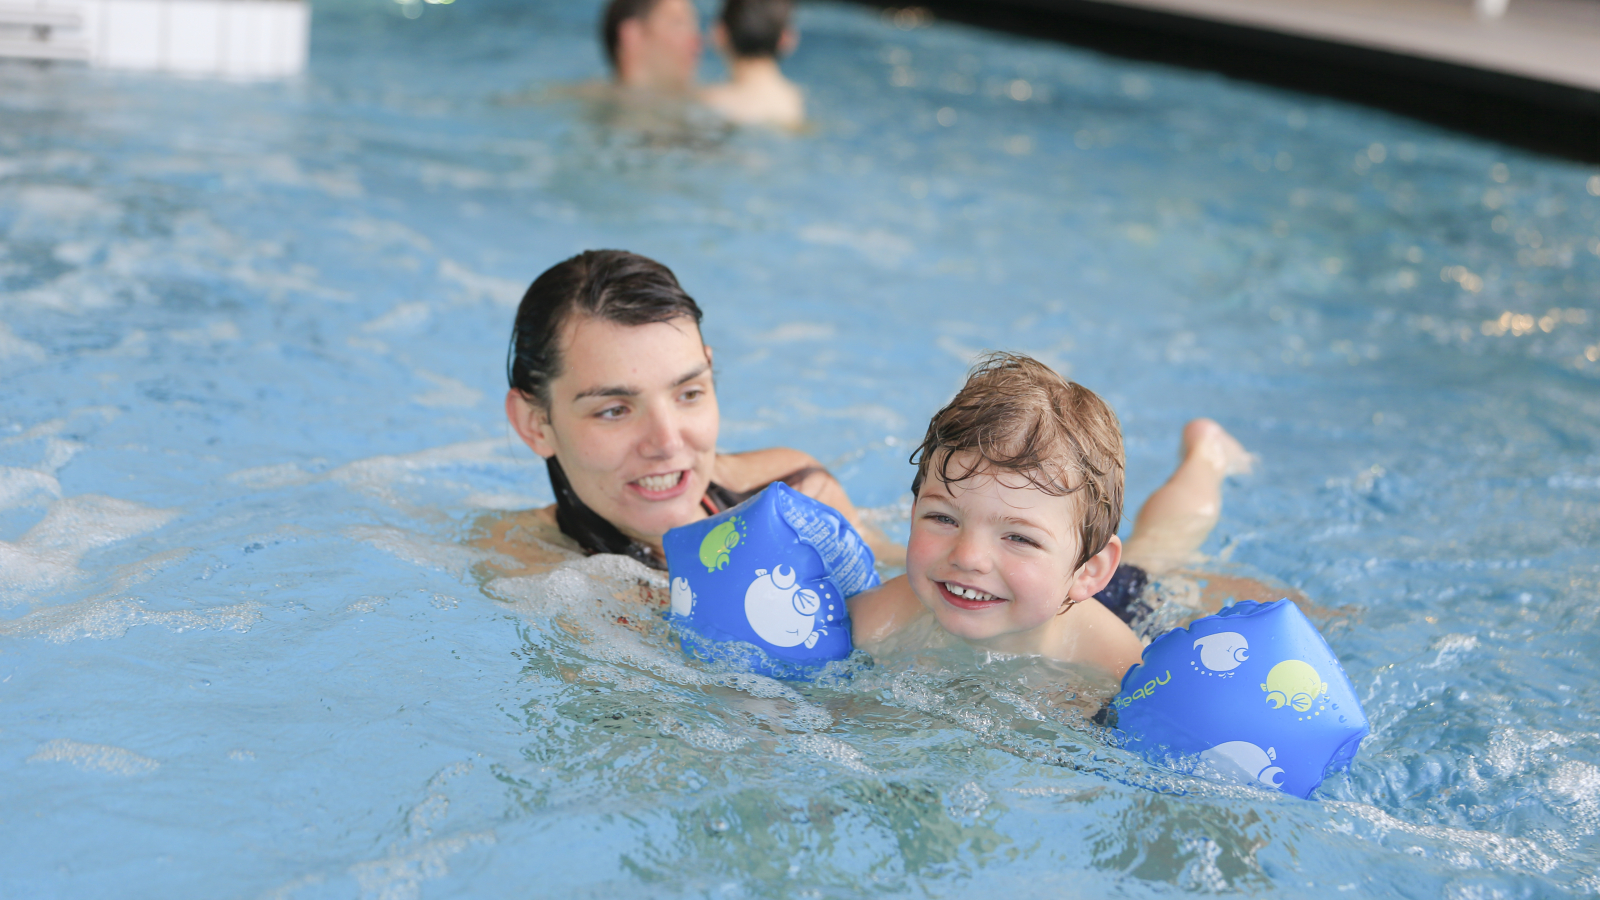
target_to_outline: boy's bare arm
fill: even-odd
[[[901,575],[872,590],[862,592],[846,600],[852,623],[852,638],[855,645],[870,652],[924,614],[926,610],[910,589],[907,576]]]

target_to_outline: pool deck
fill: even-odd
[[[1495,19],[1479,16],[1470,0],[1077,0],[1082,5],[1104,5],[1146,10],[1399,54],[1593,91],[1600,91],[1600,3],[1595,0],[1510,0],[1503,15]],[[1034,0],[1030,5],[1050,7],[1050,0]]]
[[[935,16],[1068,43],[1123,56],[1224,73],[1230,76],[1369,105],[1504,143],[1587,163],[1600,163],[1600,0],[1511,0],[1501,17],[1479,17],[1473,5],[1498,0],[923,0]]]

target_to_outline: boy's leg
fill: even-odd
[[[1155,576],[1193,562],[1198,550],[1215,525],[1221,512],[1222,483],[1228,476],[1248,473],[1257,459],[1217,423],[1208,419],[1196,419],[1184,426],[1180,464],[1168,481],[1151,495],[1138,514],[1131,537],[1124,543],[1124,561],[1140,567]]]

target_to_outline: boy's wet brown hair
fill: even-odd
[[[1110,407],[1092,391],[1066,379],[1041,362],[1020,354],[994,353],[983,358],[973,367],[963,388],[933,417],[922,443],[910,460],[918,469],[911,489],[917,496],[931,469],[942,483],[957,483],[983,474],[1013,473],[1023,477],[1033,486],[1056,497],[1081,493],[1080,554],[1074,569],[1098,553],[1116,533],[1122,515],[1125,457],[1119,422]],[[959,464],[955,457],[970,454]]]

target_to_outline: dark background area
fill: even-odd
[[[1372,49],[1090,0],[933,0],[918,6],[939,18],[1032,37],[1055,40],[1119,56],[1223,73],[1229,76],[1365,104],[1515,146],[1585,162],[1600,162],[1600,93],[1536,80]],[[894,9],[901,5],[865,2],[880,9]]]

